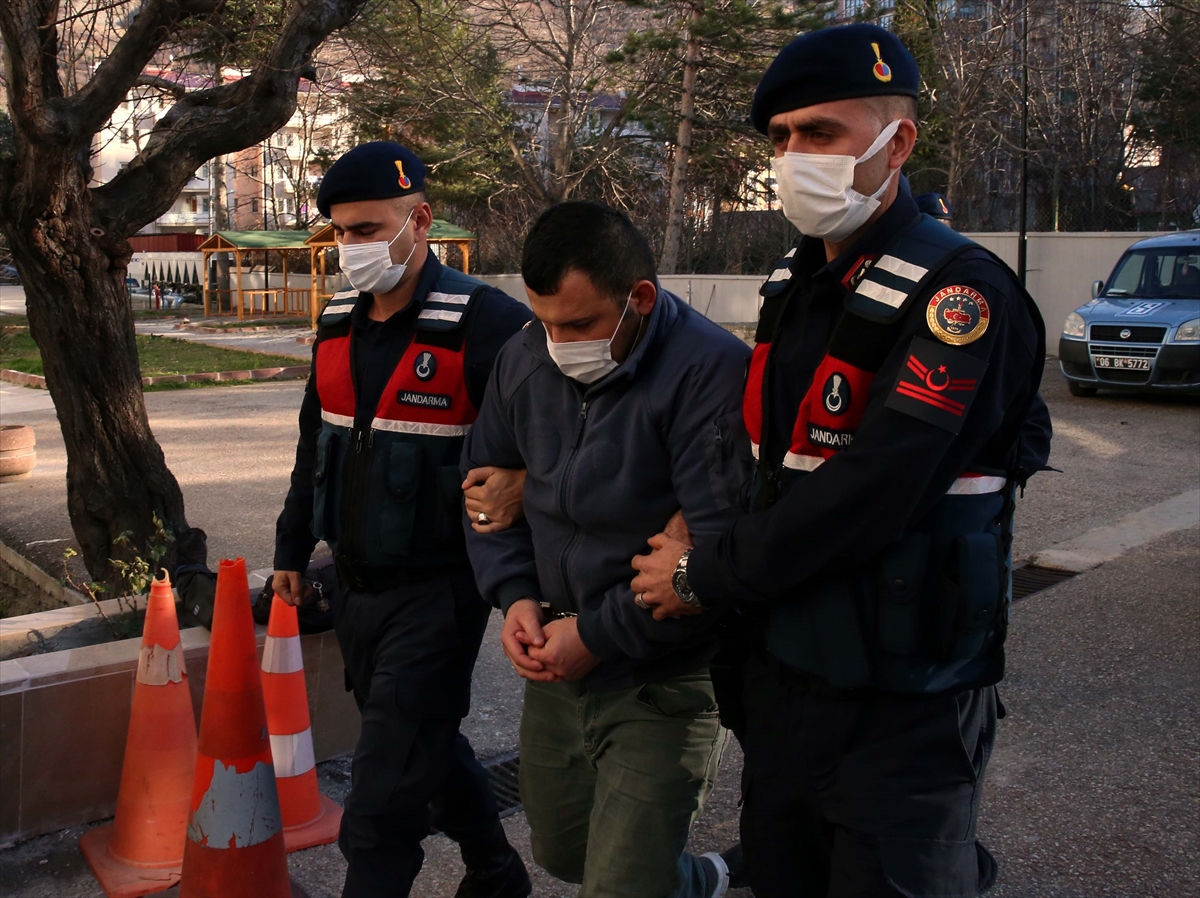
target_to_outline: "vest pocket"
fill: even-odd
[[[335,460],[337,444],[334,432],[330,430],[323,430],[318,437],[314,468],[312,477],[314,489],[313,506],[313,516],[310,528],[314,536],[320,540],[330,539],[336,537],[329,525],[328,509],[330,505],[329,496],[332,479],[331,474]]]
[[[985,532],[960,536],[954,542],[941,583],[935,637],[938,655],[946,661],[968,660],[981,653],[1002,609],[1001,595],[1007,587],[1007,573],[999,535]]]
[[[884,551],[878,571],[878,597],[876,643],[880,651],[903,656],[916,654],[921,647],[921,625],[922,603],[919,599],[931,542],[929,534],[917,532],[908,535]]]
[[[388,449],[386,476],[387,491],[381,515],[378,540],[380,551],[386,556],[405,557],[409,555],[414,533],[418,501],[418,491],[421,480],[422,458],[420,447],[408,442],[393,442]]]
[[[434,543],[441,549],[458,549],[465,546],[463,491],[461,487],[462,477],[458,465],[439,466],[436,479],[437,493],[433,534]]]

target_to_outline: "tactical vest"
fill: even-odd
[[[994,683],[1002,677],[1010,595],[1012,519],[1016,445],[1009,471],[970,466],[922,521],[870,563],[854,570],[827,571],[805,584],[800,597],[771,605],[766,646],[778,660],[848,690],[867,689],[904,693],[932,693]],[[800,404],[787,451],[778,469],[759,461],[755,480],[756,508],[764,508],[837,453],[850,447],[867,406],[867,394],[879,369],[896,346],[911,303],[955,257],[977,245],[926,215],[900,232],[872,265],[856,270],[844,310]],[[760,291],[764,301],[745,393],[744,417],[756,460],[764,434],[764,390],[771,343],[789,297],[793,248]],[[934,380],[940,396],[952,404],[954,388],[970,385]],[[1031,297],[1025,300],[1040,323]]]
[[[349,560],[379,567],[438,566],[466,561],[458,464],[464,437],[478,413],[467,392],[464,367],[466,325],[476,297],[487,285],[446,267],[424,302],[414,325],[414,336],[393,371],[367,427],[355,428],[357,405],[351,350],[352,334],[350,315],[359,297],[354,289],[333,296],[319,318],[315,379],[323,417],[314,470],[313,534]]]

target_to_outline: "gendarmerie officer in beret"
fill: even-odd
[[[277,525],[274,590],[294,604],[313,549],[323,539],[334,554],[342,591],[334,608],[348,684],[362,713],[362,733],[354,755],[339,842],[348,863],[344,896],[406,895],[423,862],[421,843],[432,823],[458,843],[468,872],[456,895],[518,898],[532,891],[523,862],[506,840],[486,774],[458,727],[469,708],[471,674],[491,609],[479,595],[465,549],[458,464],[463,438],[474,420],[500,346],[533,317],[524,306],[500,291],[440,264],[425,242],[433,219],[424,191],[424,165],[411,151],[392,142],[360,144],[336,161],[318,187],[318,209],[333,222],[343,271],[354,288],[333,295],[319,318],[312,370],[299,414],[300,436],[291,487]]]
[[[995,734],[1008,622],[1014,493],[1048,456],[1050,428],[1038,391],[1044,360],[1044,327],[1032,301],[1002,261],[919,211],[898,174],[917,140],[918,66],[897,38],[879,26],[858,24],[809,33],[786,45],[764,76],[753,101],[752,122],[771,140],[783,212],[803,235],[766,281],[743,412],[757,461],[750,510],[717,539],[696,538],[693,551],[662,533],[651,541],[655,553],[635,559],[634,591],[667,617],[736,603],[752,631],[739,703],[720,696],[746,738],[741,833],[749,881],[757,897],[975,895],[995,882],[996,863],[975,837],[982,782]]]
[[[919,211],[941,221],[948,227],[953,227],[953,213],[944,195],[934,192],[915,195],[914,200]]]

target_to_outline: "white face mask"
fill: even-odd
[[[361,292],[386,293],[394,288],[403,276],[416,247],[415,241],[412,249],[403,263],[392,264],[389,248],[405,231],[414,213],[414,208],[397,234],[391,241],[377,241],[353,244],[339,244],[340,265],[353,287]]]
[[[788,152],[772,161],[777,181],[777,191],[785,216],[804,235],[838,243],[860,229],[879,207],[880,201],[897,169],[891,170],[881,187],[871,196],[866,196],[852,189],[856,165],[873,158],[896,134],[900,120],[887,125],[862,157]]]
[[[585,384],[590,384],[598,380],[616,368],[619,364],[612,357],[611,346],[629,308],[632,295],[632,291],[627,299],[625,308],[611,337],[607,339],[557,343],[552,341],[547,330],[547,349],[551,358],[564,375]]]

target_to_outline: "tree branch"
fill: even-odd
[[[171,29],[186,18],[216,12],[223,0],[147,0],[111,51],[81,90],[71,97],[58,99],[50,104],[52,115],[66,124],[68,132],[76,143],[85,144],[102,127],[138,80],[144,67],[151,61],[168,36]]]
[[[29,0],[25,3],[9,2],[0,2],[0,32],[8,58],[6,69],[8,80],[7,93],[9,112],[18,128],[37,140],[55,142],[68,136],[64,125],[49,114],[46,103],[62,96],[63,91],[57,68],[57,32],[53,26],[60,0]]]
[[[185,94],[152,129],[144,153],[111,181],[94,189],[96,219],[105,229],[128,236],[165,212],[197,168],[205,161],[261,141],[285,125],[296,109],[299,78],[311,72],[312,55],[328,34],[347,23],[368,0],[299,0],[266,57],[249,76],[236,82]]]

